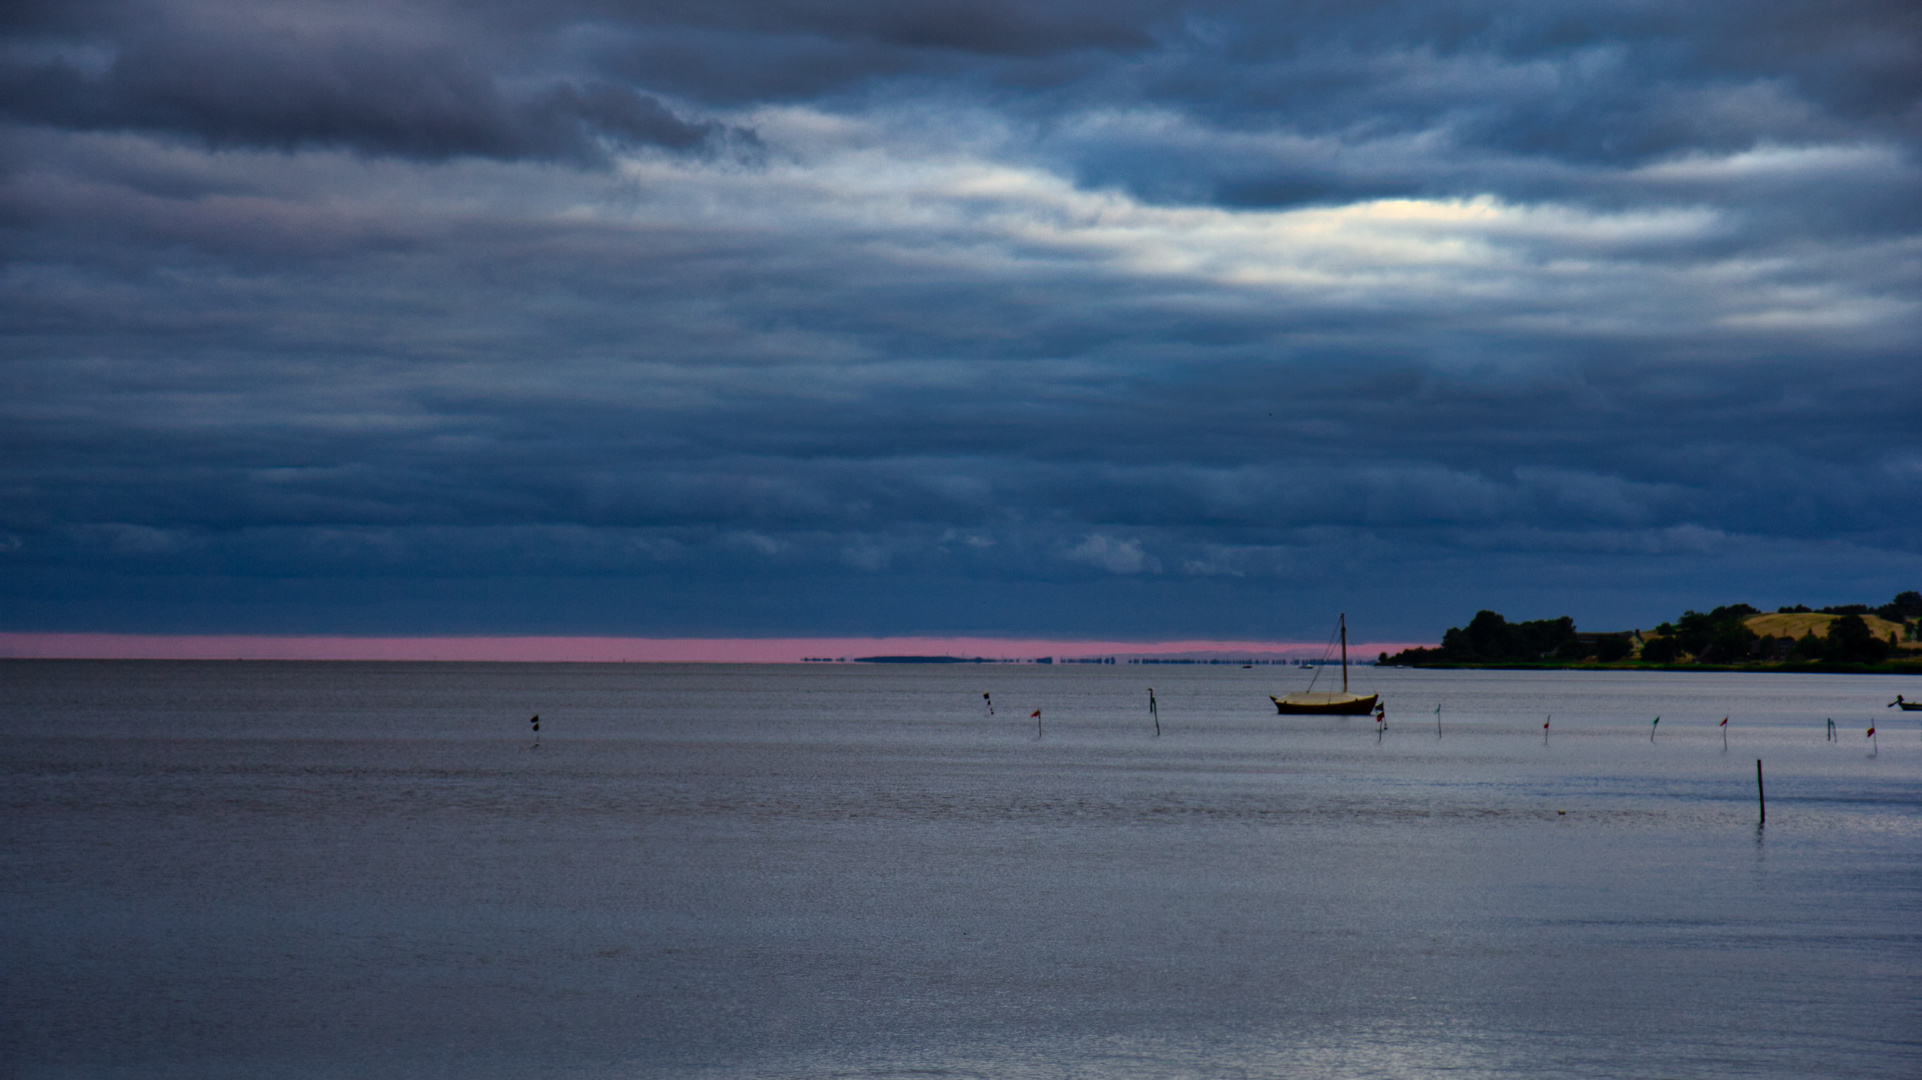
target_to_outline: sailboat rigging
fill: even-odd
[[[1340,641],[1342,680],[1342,692],[1314,692],[1312,679],[1309,691],[1289,694],[1283,697],[1270,696],[1280,715],[1366,715],[1374,711],[1379,701],[1379,694],[1357,695],[1349,691],[1345,622],[1345,612],[1338,621]],[[1317,669],[1316,680],[1320,673]]]

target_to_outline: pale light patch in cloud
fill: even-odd
[[[1218,544],[1203,544],[1195,556],[1184,560],[1181,564],[1182,574],[1200,577],[1245,577],[1249,571],[1244,567],[1255,557],[1265,556],[1270,564],[1282,563],[1286,557],[1285,549],[1236,547]],[[1275,566],[1265,567],[1272,572]]]
[[[862,541],[843,548],[840,554],[842,562],[856,569],[871,572],[879,572],[887,569],[892,561],[893,553],[886,545],[869,541]]]
[[[887,147],[751,171],[711,172],[700,163],[661,154],[640,154],[623,163],[627,176],[647,194],[634,214],[659,223],[680,215],[718,218],[762,228],[828,227],[843,229],[929,230],[924,239],[934,246],[1002,241],[1001,258],[1016,260],[1041,256],[1093,258],[1142,275],[1202,278],[1220,283],[1333,288],[1368,283],[1397,270],[1462,269],[1523,270],[1526,260],[1502,244],[1635,246],[1691,243],[1709,236],[1719,224],[1716,212],[1702,207],[1598,213],[1557,205],[1522,206],[1489,196],[1461,199],[1372,199],[1341,206],[1272,210],[1148,205],[1118,191],[1089,191],[1039,167],[966,155],[901,156],[909,147]],[[1445,277],[1426,281],[1446,293]]]
[[[102,545],[113,554],[139,556],[167,554],[180,548],[186,538],[176,531],[155,528],[143,525],[123,523],[109,523],[82,528],[81,533]]]
[[[1139,541],[1132,539],[1118,539],[1103,533],[1094,533],[1067,552],[1067,558],[1101,568],[1115,574],[1130,575],[1146,572],[1159,574],[1161,567],[1158,559],[1144,553]]]
[[[779,555],[786,551],[790,545],[784,541],[753,531],[742,531],[731,534],[726,540],[730,546],[769,558]]]
[[[957,145],[851,139],[847,120],[800,125],[805,110],[787,109],[759,127],[777,147],[784,133],[811,136],[818,125],[838,137],[803,147],[761,169],[717,168],[711,162],[651,151],[631,155],[620,165],[634,201],[607,200],[600,211],[610,226],[714,228],[836,238],[905,265],[955,272],[1019,275],[1045,271],[1113,274],[1156,289],[1213,288],[1272,292],[1291,302],[1416,311],[1503,306],[1517,328],[1579,336],[1707,329],[1747,304],[1711,259],[1696,253],[1731,227],[1723,212],[1709,205],[1662,206],[1606,211],[1550,202],[1522,203],[1497,197],[1363,199],[1343,205],[1268,209],[1148,204],[1117,190],[1089,190],[984,140]]]
[[[1767,305],[1727,315],[1717,320],[1717,325],[1743,331],[1813,333],[1873,330],[1880,328],[1899,329],[1922,312],[1922,303],[1888,297],[1847,296],[1829,285],[1803,287],[1777,286],[1756,299]]]
[[[1910,453],[1892,457],[1885,461],[1884,467],[1890,476],[1902,482],[1915,482],[1922,481],[1922,453]]]
[[[1897,149],[1877,142],[1802,146],[1763,145],[1736,153],[1716,155],[1697,151],[1632,170],[1633,178],[1657,182],[1721,182],[1750,179],[1816,178],[1845,175],[1859,178],[1864,174],[1880,174],[1893,177],[1915,170]]]

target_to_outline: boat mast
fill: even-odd
[[[1343,694],[1349,693],[1346,650],[1345,621],[1345,613],[1342,613],[1339,620],[1341,648],[1342,678]]]

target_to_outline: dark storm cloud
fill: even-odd
[[[1922,380],[1918,380],[1917,17],[1905,7],[1558,5],[862,5],[858,4],[234,5],[183,2],[10,8],[0,138],[6,353],[0,420],[0,584],[15,628],[734,633],[940,630],[1318,635],[1327,610],[1366,611],[1382,633],[1433,634],[1482,605],[1624,626],[1673,616],[1682,604],[1880,601],[1922,572]]]
[[[141,20],[134,25],[72,26],[74,39],[50,38],[15,52],[0,69],[0,110],[14,120],[79,130],[153,131],[189,137],[213,147],[343,147],[360,153],[436,161],[458,156],[600,161],[605,143],[686,149],[728,137],[750,142],[752,134],[678,116],[656,97],[607,80],[512,78],[490,69],[485,41],[462,42],[457,35],[387,40],[374,28],[301,19],[297,12],[259,18],[243,5],[194,18]]]

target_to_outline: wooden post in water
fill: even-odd
[[[1766,825],[1766,814],[1765,793],[1763,779],[1762,761],[1757,759],[1758,806],[1760,813],[1759,825]]]
[[[1161,733],[1158,716],[1158,707],[1152,687],[1148,688],[1149,696],[1149,707],[1151,715],[1154,721],[1155,733],[1158,738]]]

